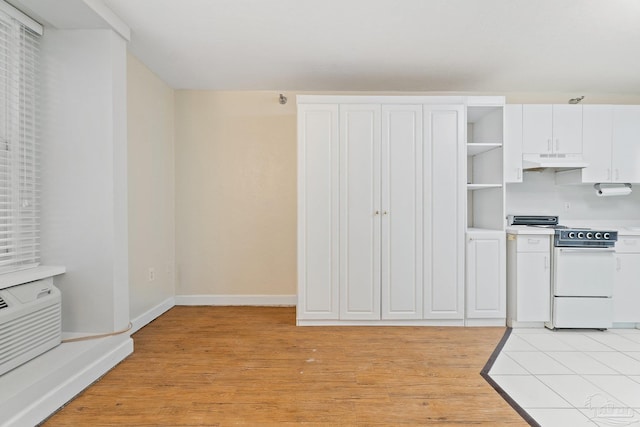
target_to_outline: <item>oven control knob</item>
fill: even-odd
[[[595,238],[597,239],[601,239],[602,237],[602,233],[598,232],[595,234]]]
[[[570,232],[569,231],[568,236],[570,239],[574,239],[576,237],[576,233],[574,232]]]
[[[604,233],[603,237],[604,239],[608,239],[610,238],[610,234],[608,233]]]
[[[593,233],[589,232],[588,232],[586,236],[588,240],[589,239],[592,239],[593,237]]]
[[[583,232],[579,232],[578,234],[578,238],[581,239],[583,239],[585,236]]]

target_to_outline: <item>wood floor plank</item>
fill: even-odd
[[[528,424],[480,377],[480,372],[504,333],[504,328],[382,327],[295,327],[295,309],[279,307],[175,307],[133,335],[135,350],[133,354],[44,423],[45,427],[86,425],[99,426],[217,426],[242,425],[254,426],[321,425],[502,425],[523,426]]]

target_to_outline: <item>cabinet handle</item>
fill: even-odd
[[[528,239],[528,243],[531,244],[538,244],[540,243],[540,239],[530,239],[532,238]]]
[[[550,257],[546,256],[544,258],[544,265],[545,269],[548,269],[550,267],[549,264],[549,258]]]
[[[387,211],[383,211],[383,215],[388,215],[388,212]]]
[[[558,152],[559,152],[559,138],[556,138],[555,141],[555,151]]]
[[[522,169],[520,168],[515,169],[517,170],[517,179],[522,179]]]
[[[607,168],[607,180],[611,180],[612,179],[611,174],[611,169],[609,168]]]
[[[551,152],[551,142],[552,142],[551,138],[548,138],[548,152]]]
[[[619,271],[621,270],[621,262],[620,258],[616,258],[616,270]]]
[[[374,213],[374,215],[379,215],[380,213],[377,209]]]
[[[619,169],[615,169],[616,180],[620,180],[619,173]]]

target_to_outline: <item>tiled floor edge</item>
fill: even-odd
[[[514,400],[490,377],[489,373],[502,349],[506,343],[512,331],[512,328],[507,328],[502,338],[492,353],[490,357],[480,373],[480,374],[508,404],[532,427],[541,427],[539,423],[532,417]]]

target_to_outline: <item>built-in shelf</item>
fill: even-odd
[[[470,190],[478,190],[494,188],[501,188],[503,184],[467,184],[467,189]]]
[[[467,143],[467,155],[472,156],[486,152],[495,149],[502,147],[502,143]]]
[[[479,121],[489,114],[498,111],[502,110],[503,106],[501,105],[494,106],[469,106],[467,109],[467,123],[474,123]]]

